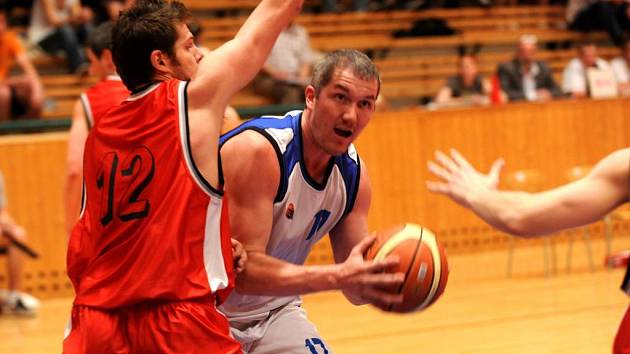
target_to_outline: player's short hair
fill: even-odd
[[[91,31],[87,39],[87,46],[99,59],[105,49],[112,50],[112,34],[113,23],[110,21],[103,23],[99,25]]]
[[[126,11],[122,12],[112,31],[112,45],[113,61],[122,80],[130,91],[134,91],[146,84],[150,83],[153,78],[154,70],[150,60],[151,51],[160,50],[176,61],[174,46],[177,39],[177,24],[184,23],[190,17],[190,13],[183,3],[176,1],[154,0],[139,0],[136,5]]]
[[[356,76],[366,81],[375,80],[378,82],[378,87],[377,96],[381,86],[380,76],[376,67],[369,57],[362,52],[352,49],[336,50],[326,54],[315,66],[311,80],[311,84],[315,89],[316,96],[318,95],[324,87],[330,83],[334,72],[338,69],[342,69],[351,68]]]

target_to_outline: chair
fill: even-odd
[[[516,190],[534,193],[542,190],[542,176],[538,170],[530,169],[518,170],[505,174],[502,180],[502,187],[508,190]],[[543,247],[544,267],[545,277],[551,274],[553,265],[553,272],[556,272],[556,259],[555,248],[549,236],[543,236]],[[513,267],[513,263],[515,244],[518,238],[514,237],[509,237],[508,253],[507,276],[511,278]]]
[[[630,208],[628,208],[628,204],[624,204],[626,205],[620,207],[613,211],[604,218],[605,232],[604,234],[605,238],[605,255],[607,262],[606,266],[610,269],[614,268],[614,263],[611,263],[612,248],[613,226],[613,221],[630,221]]]
[[[592,166],[586,165],[577,165],[579,166],[574,166],[566,170],[565,177],[568,182],[572,182],[582,178],[587,175],[592,168]],[[588,226],[585,226],[581,228],[582,230],[582,236],[586,249],[589,262],[589,267],[592,272],[595,268],[594,265],[590,232]],[[573,234],[569,234],[566,263],[566,271],[570,272],[571,268],[573,244],[574,239]]]

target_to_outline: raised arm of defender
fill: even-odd
[[[230,98],[252,80],[262,67],[279,34],[299,13],[304,0],[263,0],[251,14],[233,39],[212,52],[201,61],[199,69],[189,88],[189,103],[191,107],[198,108],[208,105],[222,114]]]
[[[488,175],[484,175],[475,170],[462,155],[453,149],[450,157],[440,153],[435,156],[439,163],[429,162],[429,170],[442,180],[438,182],[426,182],[429,190],[446,195],[461,205],[470,209],[492,226],[507,233],[524,236],[536,236],[586,224],[599,220],[614,208],[627,201],[630,190],[630,149],[623,149],[614,152],[602,159],[585,178],[541,193],[530,193],[515,191],[500,191],[496,189],[500,167],[500,162],[495,164]]]
[[[194,160],[206,180],[214,187],[218,187],[218,138],[220,134],[224,110],[232,96],[252,80],[264,63],[279,34],[301,9],[304,0],[263,0],[249,17],[234,38],[202,59],[200,65],[187,90],[188,102],[188,115],[190,127],[190,141]]]

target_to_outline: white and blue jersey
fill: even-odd
[[[331,230],[352,210],[356,197],[360,179],[360,167],[359,158],[352,144],[346,153],[331,157],[323,182],[319,183],[310,177],[303,162],[303,152],[301,131],[300,127],[301,123],[302,111],[292,111],[281,117],[264,116],[249,121],[222,136],[220,140],[220,146],[236,135],[247,130],[254,130],[269,140],[276,151],[280,170],[280,181],[273,208],[273,224],[267,248],[267,254],[281,260],[299,265],[303,264],[313,245]],[[228,317],[254,315],[264,313],[284,305],[296,299],[296,296],[280,297],[244,295],[233,292],[222,308]]]

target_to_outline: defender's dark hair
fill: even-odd
[[[113,43],[112,47],[113,59],[121,79],[131,92],[151,82],[154,74],[154,69],[150,60],[151,51],[160,50],[175,60],[174,45],[177,39],[177,24],[184,23],[191,16],[186,7],[180,1],[150,0],[139,0],[135,6],[126,11],[122,12],[120,17],[113,27],[112,36]]]
[[[321,60],[315,65],[311,81],[311,84],[314,88],[317,96],[325,86],[329,84],[336,69],[342,69],[351,68],[356,75],[363,80],[377,80],[378,84],[377,96],[381,86],[380,76],[376,67],[369,57],[363,53],[353,49],[342,49],[330,52]]]
[[[87,47],[100,59],[102,52],[106,49],[112,50],[112,32],[113,24],[110,20],[101,24],[92,30],[89,35],[87,39]]]

